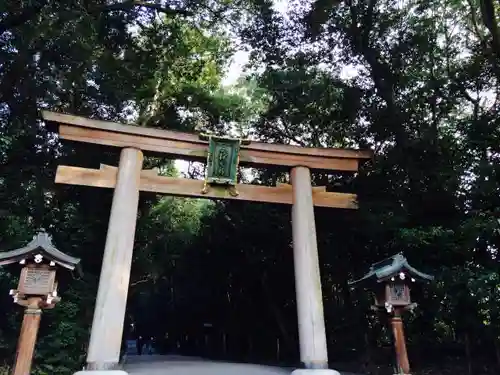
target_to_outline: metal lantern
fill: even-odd
[[[412,284],[418,281],[432,281],[434,277],[419,271],[410,265],[405,257],[400,253],[379,262],[372,264],[368,273],[360,279],[350,282],[349,285],[363,285],[371,288],[375,295],[375,308],[385,308],[387,312],[391,312],[396,308],[411,308],[417,305],[411,301],[410,293]]]
[[[10,290],[10,294],[13,298],[14,302],[26,308],[25,309],[14,369],[13,375],[24,375],[30,373],[31,366],[42,309],[53,308],[60,299],[57,288],[56,272],[58,267],[69,270],[76,270],[81,273],[79,265],[80,259],[72,257],[56,249],[53,245],[50,237],[45,230],[41,229],[26,246],[15,250],[0,253],[0,266],[15,264],[22,265],[17,289]]]
[[[422,281],[426,282],[432,281],[434,277],[419,271],[410,265],[405,257],[400,253],[376,263],[372,264],[368,273],[360,279],[350,282],[349,285],[360,285],[368,287],[374,292],[375,298],[374,310],[386,310],[390,315],[398,366],[398,372],[409,375],[410,369],[403,329],[403,325],[401,316],[404,311],[413,309],[417,303],[412,303],[410,295],[411,287],[415,282]]]
[[[239,160],[240,146],[250,144],[250,140],[245,140],[236,138],[222,137],[206,134],[200,134],[200,139],[209,141],[209,148],[207,156],[207,163],[204,187],[201,193],[207,194],[209,190],[209,186],[225,186],[233,197],[239,194],[236,188]]]

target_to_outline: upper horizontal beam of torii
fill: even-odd
[[[210,144],[193,134],[148,128],[105,121],[99,121],[71,115],[43,111],[43,119],[50,123],[56,123],[59,127],[59,135],[61,139],[125,148],[133,148],[152,153],[165,155],[192,161],[206,162]],[[324,171],[338,170],[343,171],[357,171],[360,162],[371,157],[371,151],[316,148],[305,148],[293,146],[253,142],[247,145],[242,145],[239,154],[240,164],[251,166],[283,166],[292,168],[297,166]],[[247,184],[236,184],[234,187],[238,193],[234,196],[225,186],[214,186],[208,190],[204,190],[204,181],[160,176],[153,170],[143,170],[140,177],[139,190],[166,194],[175,196],[248,201],[287,204],[293,204],[292,187],[282,184],[275,187],[262,186]],[[59,165],[57,169],[56,183],[109,188],[115,188],[117,180],[117,169],[101,165],[100,170]],[[327,192],[325,187],[315,187],[312,192],[313,206],[323,207],[357,209],[356,194]]]
[[[143,151],[171,156],[184,160],[206,162],[208,147],[208,142],[199,139],[197,135],[193,134],[128,125],[107,121],[94,120],[82,117],[46,111],[42,111],[43,120],[59,124],[59,136],[63,139],[123,148],[128,147],[135,147]],[[248,145],[242,145],[240,153],[240,165],[245,166],[284,166],[288,167],[303,166],[313,170],[334,171],[349,171],[354,172],[358,170],[359,163],[372,157],[372,151],[330,148],[308,148],[296,146],[253,142]]]

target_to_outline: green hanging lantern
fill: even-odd
[[[228,187],[231,195],[236,196],[239,194],[235,188],[237,181],[237,176],[239,161],[240,144],[249,144],[250,141],[225,137],[221,137],[201,134],[200,138],[209,141],[209,148],[207,157],[207,161],[205,183],[202,193],[206,194],[209,189],[209,185],[219,185]]]

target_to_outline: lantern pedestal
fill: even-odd
[[[391,317],[390,322],[393,333],[394,343],[397,360],[398,368],[402,370],[403,374],[409,375],[410,369],[409,361],[406,347],[406,343],[404,333],[403,324],[401,316],[401,311],[396,310],[393,317]]]
[[[16,355],[16,359],[14,367],[13,375],[25,375],[30,373],[35,346],[42,313],[40,306],[42,299],[38,297],[36,298],[30,298],[27,302],[26,308],[24,314]]]

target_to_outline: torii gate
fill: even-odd
[[[294,261],[301,361],[306,370],[296,370],[314,373],[336,373],[328,369],[328,360],[314,213],[314,206],[357,209],[356,194],[326,192],[325,187],[312,187],[310,170],[356,172],[361,161],[371,158],[371,151],[339,149],[311,148],[254,142],[246,143],[228,139],[218,139],[219,144],[209,137],[208,142],[193,134],[139,127],[44,111],[43,119],[59,125],[59,135],[62,139],[122,148],[118,168],[101,165],[101,169],[90,169],[58,165],[56,176],[56,183],[114,188],[113,198],[87,357],[87,370],[115,370],[119,360],[130,274],[138,207],[139,190],[178,196],[218,199],[229,199],[288,204],[292,204],[292,224]],[[226,174],[229,179],[224,181],[230,188],[217,186],[209,187],[207,183],[221,183],[217,178],[207,181],[159,176],[155,170],[143,170],[143,152],[202,162],[212,163],[218,148],[226,150],[218,156],[235,161]],[[290,168],[292,186],[284,184],[273,187],[231,183],[230,179],[234,179],[238,160],[244,166],[282,166]]]

